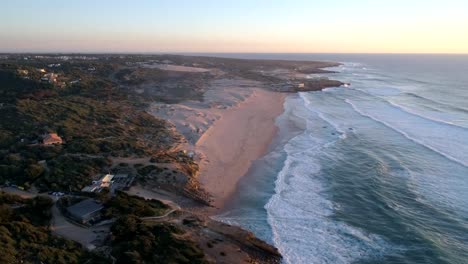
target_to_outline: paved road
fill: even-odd
[[[51,209],[52,213],[52,217],[51,221],[50,226],[51,231],[55,234],[77,242],[90,249],[94,248],[93,242],[97,240],[102,239],[108,234],[110,228],[109,225],[102,225],[94,227],[89,228],[83,227],[73,224],[66,219],[61,213],[57,207],[55,203],[59,197],[45,194],[38,194],[20,190],[16,188],[10,187],[0,188],[0,190],[9,193],[18,195],[24,198],[33,198],[39,195],[43,195],[48,196],[54,201],[54,205]]]
[[[91,227],[85,227],[79,226],[70,222],[64,217],[55,204],[59,197],[45,194],[43,194],[53,199],[54,204],[52,208],[52,217],[50,225],[51,231],[55,234],[77,242],[89,249],[94,249],[95,247],[94,243],[98,244],[100,240],[104,239],[110,231],[111,221]],[[155,199],[159,200],[171,208],[171,210],[160,216],[146,217],[140,218],[145,221],[159,221],[163,220],[176,211],[181,210],[180,206],[171,200],[163,199],[165,197],[159,196],[153,192],[148,192],[143,195],[139,193],[135,194],[146,198]],[[32,193],[11,187],[7,187],[3,188],[0,188],[0,190],[5,192],[18,195],[24,198],[33,198],[40,194]]]
[[[110,228],[109,225],[105,226],[97,226],[88,228],[79,226],[71,223],[62,215],[55,204],[52,208],[52,213],[53,217],[51,223],[51,228],[52,232],[68,239],[73,240],[78,242],[89,249],[93,249],[94,247],[93,242],[97,240],[104,239],[108,233]]]

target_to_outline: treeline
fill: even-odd
[[[0,65],[0,148],[0,185],[8,182],[27,188],[33,184],[39,185],[41,191],[50,190],[78,190],[89,183],[91,177],[98,173],[109,164],[108,156],[150,156],[168,149],[176,142],[180,140],[180,136],[169,129],[167,123],[150,115],[143,110],[144,102],[129,101],[127,91],[119,89],[106,76],[111,74],[116,66],[97,61],[92,63],[97,70],[95,74],[91,74],[86,71],[86,64],[79,65],[74,68],[69,63],[65,63],[63,69],[65,74],[82,77],[78,84],[61,89],[32,79],[27,79],[17,74],[17,70],[25,68],[36,72],[38,65],[27,62],[26,66],[21,62]],[[45,147],[40,145],[41,136],[49,132],[56,132],[64,141],[63,145]],[[39,164],[40,160],[46,163]]]
[[[107,218],[111,218],[128,215],[133,215],[137,217],[148,217],[161,215],[165,213],[169,208],[165,204],[158,200],[153,199],[147,200],[141,197],[132,195],[128,195],[127,193],[119,191],[117,194],[105,203],[106,207],[103,214]]]
[[[157,200],[149,200],[121,193],[105,204],[108,212],[120,217],[111,227],[110,256],[101,256],[87,250],[77,243],[54,235],[49,230],[53,202],[48,196],[40,196],[30,199],[24,199],[18,196],[0,192],[0,263],[14,263],[77,264],[84,263],[103,264],[112,263],[111,258],[115,259],[117,263],[127,264],[182,263],[207,263],[203,252],[195,242],[184,236],[185,232],[170,223],[154,223],[142,221],[139,216],[152,216],[160,210],[164,210],[168,208]]]
[[[76,263],[112,263],[107,259],[99,256],[87,251],[83,248],[78,243],[52,235],[48,227],[51,219],[51,207],[54,203],[49,197],[43,196],[38,196],[32,199],[24,199],[18,196],[0,192],[0,263],[10,264],[19,263],[75,264]]]
[[[203,252],[192,240],[179,238],[184,235],[184,232],[175,226],[167,223],[148,224],[133,215],[127,215],[118,219],[111,229],[112,233],[112,254],[117,260],[117,264],[156,264],[177,263],[198,264],[207,263]]]

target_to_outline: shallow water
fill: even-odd
[[[468,263],[468,74],[468,56],[416,55],[303,55],[303,59],[342,61],[344,65],[334,68],[339,72],[328,77],[352,83],[351,88],[335,88],[289,96],[285,104],[285,112],[277,120],[280,132],[268,155],[257,161],[239,186],[236,200],[217,218],[246,227],[279,248],[287,263]]]

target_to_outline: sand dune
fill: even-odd
[[[221,207],[226,200],[235,190],[238,181],[248,170],[252,162],[263,155],[276,132],[275,118],[282,113],[285,94],[264,90],[264,85],[256,81],[239,78],[231,79],[218,79],[213,81],[205,92],[202,101],[187,101],[177,104],[153,104],[149,111],[153,114],[174,124],[178,131],[186,138],[187,142],[181,148],[194,151],[201,168],[199,181],[208,192],[213,195],[214,206]]]

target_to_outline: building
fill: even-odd
[[[103,176],[98,180],[93,181],[91,185],[87,186],[82,189],[83,192],[98,192],[102,190],[102,188],[111,188],[113,181],[114,175],[108,174],[107,174]]]
[[[49,74],[45,74],[41,79],[41,81],[46,82],[53,83],[57,82],[58,75],[54,73],[47,73]]]
[[[19,75],[25,76],[29,74],[29,71],[27,70],[22,69],[18,69],[17,71]]]
[[[103,208],[104,208],[102,204],[92,199],[86,199],[82,201],[67,208],[67,212],[71,218],[80,223],[85,224],[91,224],[94,222],[99,220],[101,216],[101,212]]]
[[[115,175],[113,179],[113,184],[111,190],[113,193],[117,190],[128,190],[131,186],[135,178],[134,176],[131,176],[127,173],[119,173]]]
[[[98,185],[102,188],[107,187],[111,187],[109,186],[113,183],[112,179],[114,178],[114,175],[108,174],[106,174],[98,180],[97,181],[93,181],[93,184],[97,184]]]
[[[63,142],[62,138],[57,135],[57,133],[50,133],[43,136],[43,144],[46,145],[59,145],[63,143]]]

